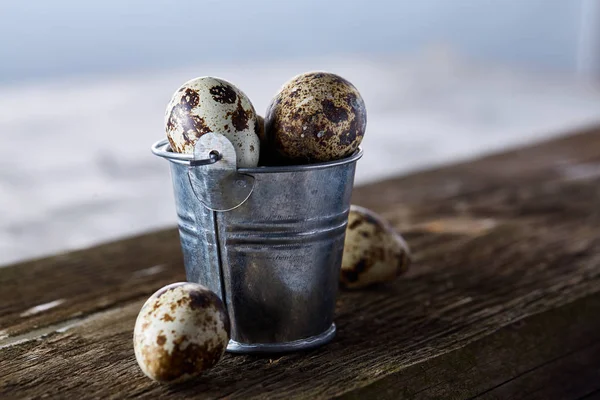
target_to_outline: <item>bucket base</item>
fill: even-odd
[[[281,343],[249,344],[245,344],[230,340],[226,350],[231,353],[239,353],[243,354],[254,353],[279,353],[306,350],[318,347],[327,343],[334,338],[336,331],[335,323],[332,323],[329,329],[318,335],[307,338],[294,341]]]

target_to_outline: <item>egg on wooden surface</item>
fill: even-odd
[[[195,145],[199,137],[206,133],[211,132],[223,134],[235,147],[237,159],[237,166],[241,168],[257,166],[260,152],[260,141],[256,131],[257,125],[257,117],[254,107],[246,95],[231,83],[219,78],[209,77],[199,77],[184,83],[173,95],[167,107],[165,115],[165,126],[167,137],[174,152],[193,154]]]
[[[374,284],[393,280],[407,270],[410,265],[410,252],[406,243],[393,227],[374,212],[362,207],[351,205],[346,232],[342,264],[340,275],[340,282],[343,287],[350,289],[362,288]]]
[[[274,151],[278,152],[283,158],[296,163],[322,162],[336,160],[349,156],[359,147],[366,129],[366,110],[364,102],[359,92],[350,82],[335,74],[324,72],[311,72],[296,76],[284,85],[271,101],[265,117],[266,133]]]
[[[153,294],[144,304],[137,318],[134,330],[134,349],[137,362],[146,376],[158,382],[180,382],[198,375],[215,365],[223,355],[230,337],[230,324],[228,315],[222,302],[217,295],[202,285],[184,282],[180,282],[165,286]]]

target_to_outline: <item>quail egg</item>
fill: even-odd
[[[270,143],[275,151],[286,160],[297,163],[325,162],[343,158],[352,154],[360,145],[366,129],[366,110],[364,102],[359,92],[349,81],[335,74],[324,72],[311,72],[296,76],[284,85],[271,101],[265,117],[265,128]]]
[[[260,151],[260,141],[256,131],[257,125],[257,117],[254,107],[246,95],[231,83],[219,78],[209,77],[199,77],[186,82],[176,91],[167,107],[165,115],[165,126],[167,137],[174,152],[193,154],[195,145],[199,137],[208,132],[221,133],[232,143],[236,151],[237,167],[257,167]]]
[[[223,355],[230,337],[230,326],[229,319],[223,304],[216,294],[200,284],[181,282],[165,286],[153,294],[142,307],[135,324],[133,341],[136,359],[143,373],[153,380],[160,382],[180,382],[198,375],[215,365]]]
[[[410,264],[410,252],[406,243],[400,235],[396,233],[392,226],[371,210],[354,205],[350,209],[346,233],[340,278],[341,286],[350,289],[362,288],[374,284],[393,280],[408,269]]]

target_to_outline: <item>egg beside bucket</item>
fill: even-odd
[[[173,153],[166,139],[152,145],[153,153],[170,161],[184,262],[188,281],[202,284],[219,295],[225,304],[231,321],[231,339],[226,350],[240,353],[293,351],[315,347],[329,342],[335,335],[334,313],[344,241],[356,163],[363,153],[360,149],[346,159],[316,164],[292,166],[244,168],[237,169],[235,149],[229,140],[221,134],[208,133],[201,136],[195,145],[193,154]]]

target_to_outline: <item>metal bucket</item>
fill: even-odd
[[[231,320],[231,340],[226,350],[239,353],[292,351],[316,347],[330,341],[335,335],[334,313],[344,241],[356,163],[363,153],[360,149],[348,158],[332,162],[299,166],[267,167],[236,169],[236,155],[232,144],[223,135],[207,133],[198,140],[193,155],[173,153],[165,139],[152,145],[153,153],[170,161],[179,227],[187,280],[205,285],[220,296],[226,306]]]

